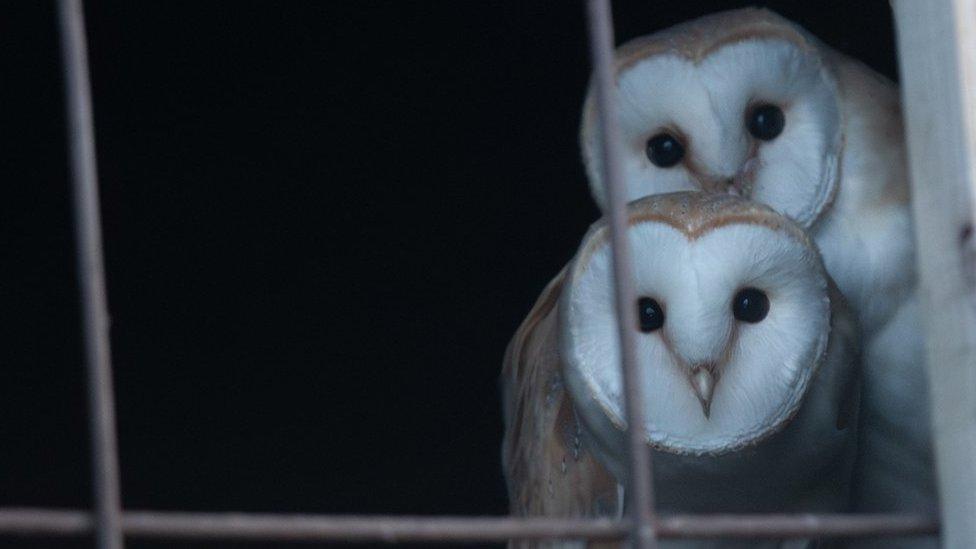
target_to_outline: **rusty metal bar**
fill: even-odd
[[[652,549],[656,547],[654,527],[653,484],[650,452],[642,434],[644,397],[636,357],[635,331],[637,324],[631,250],[626,235],[627,220],[626,207],[626,195],[622,176],[623,154],[615,107],[616,91],[613,52],[614,43],[611,8],[608,0],[588,0],[587,4],[590,46],[600,127],[602,136],[603,176],[606,183],[609,208],[609,222],[613,259],[614,282],[622,368],[630,458],[629,476],[626,489],[627,501],[634,528],[632,535],[634,546],[639,549]]]
[[[605,519],[566,519],[495,517],[345,516],[239,513],[195,513],[160,511],[126,511],[121,518],[126,536],[144,538],[211,539],[301,541],[400,542],[478,542],[514,539],[623,539],[632,530],[630,522]],[[880,536],[934,535],[939,532],[936,518],[907,515],[690,515],[658,518],[656,532],[660,537],[693,539],[724,538],[859,537]],[[17,535],[80,536],[91,532],[94,522],[91,513],[75,510],[19,509],[0,509],[0,535]]]
[[[80,0],[59,0],[58,4],[65,82],[68,141],[73,182],[78,278],[80,292],[86,366],[88,373],[88,385],[97,543],[100,549],[121,549],[123,545],[121,526],[121,510],[109,332],[109,319],[107,306],[91,96],[83,8]]]

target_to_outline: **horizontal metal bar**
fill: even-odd
[[[533,539],[558,538],[619,539],[626,535],[627,524],[608,519],[577,520],[571,519],[526,519],[511,517],[333,516],[238,513],[196,513],[157,511],[129,511],[123,513],[123,530],[127,536],[149,538],[217,539],[303,541],[382,541],[386,542],[439,541],[446,542],[473,541],[502,541],[512,538]],[[89,533],[93,526],[91,513],[75,510],[1,509],[0,514],[0,534],[73,536]]]
[[[657,529],[660,538],[785,538],[808,537],[841,537],[845,538],[870,537],[927,536],[939,534],[938,518],[915,515],[881,514],[747,514],[727,515],[707,514],[703,515],[676,515],[659,519]]]
[[[122,519],[122,528],[126,536],[146,538],[213,539],[300,541],[463,542],[502,541],[512,539],[623,539],[629,532],[630,522],[605,519],[573,519],[488,517],[293,515],[248,513],[197,513],[162,511],[124,511]],[[908,515],[754,515],[681,515],[657,518],[655,530],[661,538],[721,538],[861,537],[882,536],[933,535],[939,532],[936,518]],[[0,508],[0,535],[37,536],[77,536],[89,534],[93,529],[93,516],[90,512],[75,510]]]

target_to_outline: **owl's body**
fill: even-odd
[[[916,334],[919,329],[918,298],[913,294],[899,308],[893,318],[877,332],[864,349],[863,401],[871,405],[862,407],[862,431],[859,444],[859,459],[856,467],[855,510],[863,512],[912,512],[936,515],[938,509],[935,474],[932,464],[929,409],[918,404],[927,402],[927,380],[924,368],[924,348],[922,338]],[[861,549],[935,549],[939,547],[938,539],[933,537],[865,539],[851,542],[847,547]]]
[[[766,208],[733,197],[678,193],[647,198],[631,205],[628,236],[633,247],[639,303],[660,314],[657,325],[641,323],[637,350],[646,397],[644,435],[654,450],[655,500],[660,512],[734,512],[843,511],[849,508],[850,476],[854,458],[857,390],[855,327],[838,293],[830,286],[814,246],[797,226]],[[504,372],[506,424],[504,459],[513,514],[552,516],[612,516],[622,512],[617,480],[625,481],[627,457],[606,227],[598,223],[588,234],[574,260],[546,289],[509,346]],[[674,542],[671,547],[778,546],[779,542]],[[761,309],[740,311],[742,302]]]
[[[558,302],[563,286],[562,272],[546,288],[514,336],[506,352],[502,376],[506,427],[503,454],[512,514],[527,516],[581,517],[614,516],[620,509],[617,481],[595,457],[589,442],[583,439],[582,426],[566,390],[558,348]]]
[[[859,459],[858,511],[888,510],[934,512],[936,505],[929,430],[926,373],[916,350],[922,346],[920,331],[911,319],[914,288],[914,253],[902,125],[897,86],[860,63],[831,49],[798,26],[766,10],[744,9],[707,16],[624,44],[617,52],[618,115],[625,148],[624,176],[629,199],[681,190],[737,194],[767,205],[798,222],[816,242],[828,271],[856,314],[865,353],[863,409],[865,445]],[[602,209],[606,207],[595,106],[589,97],[582,118],[581,146],[593,196]],[[893,444],[905,451],[888,451]]]
[[[838,90],[843,120],[844,150],[842,154],[836,196],[828,212],[809,229],[823,256],[827,269],[847,299],[854,304],[863,331],[867,334],[877,333],[894,315],[915,289],[914,250],[903,137],[897,90],[891,83],[856,62],[833,53],[829,58],[838,78]]]

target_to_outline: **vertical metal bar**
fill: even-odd
[[[64,68],[70,159],[73,183],[78,274],[80,291],[85,354],[87,367],[97,543],[100,549],[121,549],[123,545],[120,502],[119,474],[109,336],[109,327],[103,257],[91,96],[83,8],[80,0],[59,0],[58,4]]]
[[[612,248],[615,292],[623,375],[630,460],[627,504],[632,517],[634,546],[640,549],[651,549],[657,546],[654,526],[653,493],[650,450],[642,434],[644,397],[636,360],[635,329],[637,322],[631,251],[626,232],[627,221],[625,192],[622,179],[622,146],[619,133],[615,105],[616,88],[613,54],[614,40],[609,0],[588,0],[587,4],[591,57],[594,70],[595,90],[602,138],[603,170],[609,204],[609,222]]]
[[[937,1],[895,0],[892,4],[895,13],[905,115],[913,211],[918,251],[919,292],[930,389],[932,421],[942,517],[943,548],[976,548],[976,435],[976,236],[973,229],[976,218],[976,53],[976,0],[943,0]]]

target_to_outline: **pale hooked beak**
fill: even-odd
[[[706,419],[710,418],[710,408],[716,381],[716,377],[714,373],[714,366],[710,364],[696,366],[691,369],[690,378],[691,385],[702,407]]]
[[[719,194],[730,194],[738,196],[742,195],[741,185],[737,184],[734,178],[715,177],[713,178],[703,178],[701,184],[702,188],[705,192]]]
[[[702,189],[707,192],[748,197],[751,193],[755,171],[758,166],[758,162],[755,157],[751,157],[745,161],[736,173],[732,176],[712,176],[702,177],[701,182]]]

